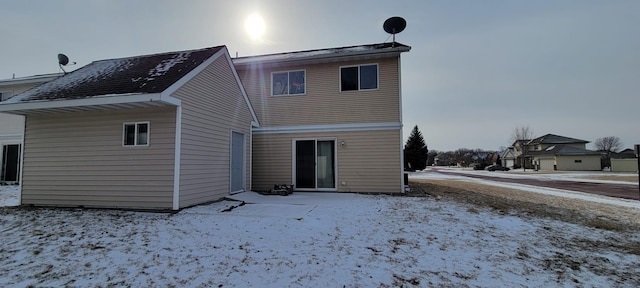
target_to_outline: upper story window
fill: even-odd
[[[295,95],[301,95],[306,94],[306,76],[305,70],[299,70],[297,71],[275,72],[272,73],[272,96]]]
[[[378,64],[368,64],[365,65],[341,67],[340,70],[341,87],[341,91],[348,91],[371,90],[378,89]]]
[[[12,92],[0,92],[0,101],[4,101],[12,97],[13,96]]]
[[[136,122],[134,123],[124,123],[123,142],[123,146],[149,146],[149,122]]]

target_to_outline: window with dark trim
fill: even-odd
[[[297,95],[302,95],[306,93],[306,75],[305,70],[299,70],[295,71],[273,72],[271,82],[272,86],[272,96]]]
[[[149,126],[150,126],[149,122],[136,122],[134,123],[124,123],[123,140],[123,146],[149,146]]]
[[[371,90],[378,89],[378,64],[369,64],[365,65],[342,67],[340,69],[340,75],[341,91],[352,91]]]

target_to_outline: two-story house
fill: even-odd
[[[600,170],[601,166],[600,160],[602,155],[599,152],[585,149],[588,141],[562,136],[551,134],[547,134],[529,141],[526,145],[526,157],[530,158],[534,167],[541,170],[575,170],[579,171]]]
[[[20,164],[22,145],[22,140],[24,129],[24,118],[23,116],[0,113],[0,184],[11,184],[18,183],[20,176]],[[59,73],[39,75],[0,80],[0,102],[8,100],[14,96],[34,87],[57,78],[63,74]]]
[[[225,46],[97,61],[0,103],[0,112],[25,116],[24,150],[22,156],[21,201],[22,205],[86,207],[108,207],[174,210],[218,199],[232,193],[250,190],[269,190],[276,184],[292,183],[297,191],[320,191],[402,193],[402,122],[400,78],[400,54],[411,48],[398,43],[378,44],[286,53],[231,59]]]
[[[376,44],[235,58],[233,61],[258,116],[260,127],[253,128],[253,145],[252,180],[253,190],[268,190],[275,184],[290,183],[299,191],[319,191],[397,193],[403,192],[401,78],[400,54],[409,51],[411,47],[397,43]]]

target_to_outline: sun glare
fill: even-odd
[[[264,33],[265,29],[265,24],[263,19],[260,15],[256,14],[250,14],[252,15],[248,16],[245,22],[245,28],[248,34],[253,40],[257,40],[261,38]]]

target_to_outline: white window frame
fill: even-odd
[[[299,191],[320,191],[331,192],[338,191],[338,180],[339,176],[338,167],[338,137],[326,137],[312,138],[305,137],[303,138],[292,138],[291,147],[292,158],[291,167],[291,173],[292,177],[291,182],[294,186],[294,190]],[[297,188],[295,185],[297,185],[296,181],[297,177],[296,172],[296,141],[314,141],[315,143],[316,158],[315,169],[315,188]],[[333,158],[334,177],[334,188],[318,188],[317,169],[317,143],[320,141],[334,141],[334,153]]]
[[[123,135],[122,142],[121,142],[123,147],[145,147],[149,146],[150,140],[150,121],[142,121],[140,122],[127,122],[123,123],[123,129],[122,127]],[[126,138],[126,127],[129,125],[135,125],[134,144],[132,145],[127,145],[125,144]],[[140,124],[146,124],[147,126],[147,140],[146,144],[139,144],[139,133],[138,129]]]
[[[338,78],[339,84],[339,92],[341,93],[345,93],[357,91],[374,91],[379,89],[380,85],[380,72],[379,63],[365,63],[367,64],[350,65],[344,66],[340,66],[339,69],[339,80]],[[342,69],[345,68],[351,68],[353,67],[358,67],[358,80],[357,78],[358,89],[356,90],[349,90],[343,91],[342,88]],[[361,89],[360,85],[361,79],[361,67],[363,66],[376,66],[376,81],[377,85],[376,88],[366,89]]]
[[[307,84],[306,69],[297,69],[299,70],[295,70],[275,71],[271,72],[270,89],[270,95],[275,97],[288,96],[303,96],[307,94]],[[303,93],[293,94],[289,94],[290,89],[289,88],[291,84],[290,77],[290,73],[292,73],[293,72],[303,72],[304,74],[304,91]],[[287,89],[286,94],[274,94],[273,88],[274,74],[281,74],[283,73],[287,73],[288,88]]]

